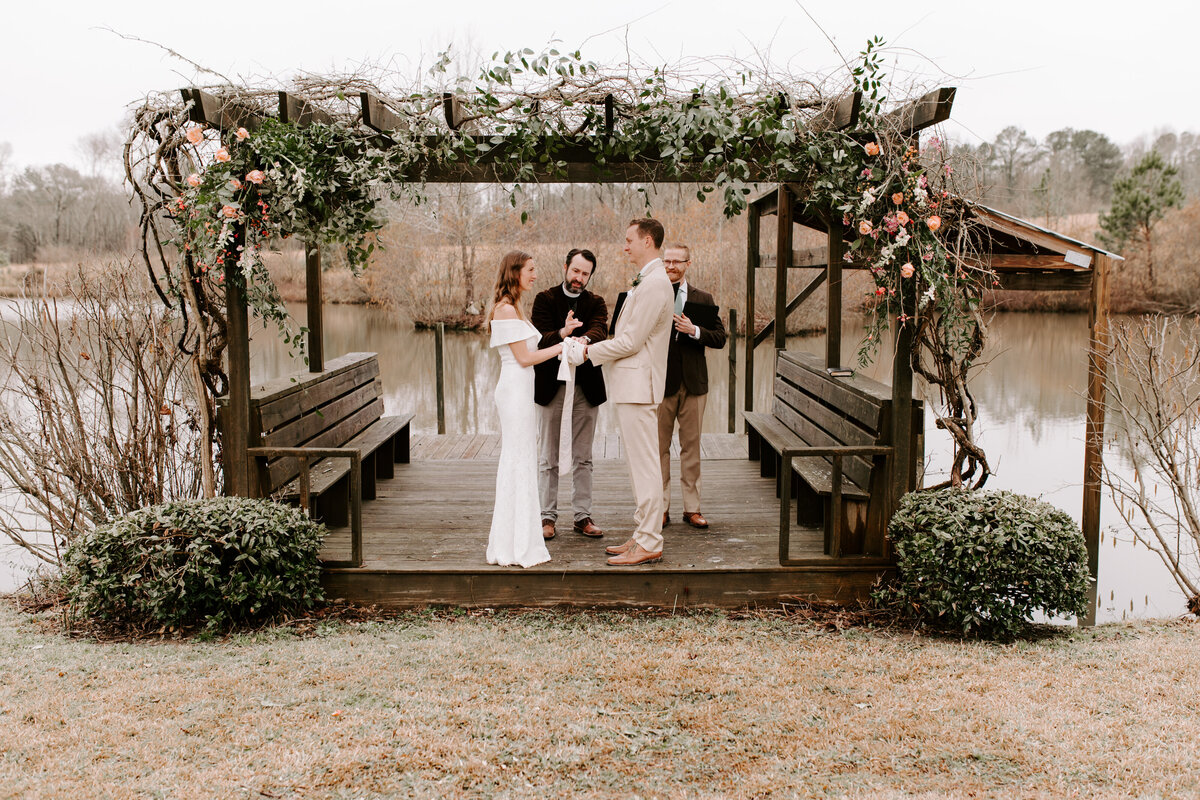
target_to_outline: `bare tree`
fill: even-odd
[[[1164,316],[1147,316],[1136,322],[1116,325],[1113,329],[1113,377],[1109,389],[1110,427],[1114,441],[1133,463],[1132,476],[1106,462],[1104,479],[1122,520],[1137,540],[1159,556],[1187,599],[1189,609],[1200,616],[1200,324]]]

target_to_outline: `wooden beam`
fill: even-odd
[[[1058,270],[1070,272],[1083,272],[1087,275],[1087,268],[1091,266],[1092,258],[1090,254],[1080,253],[1076,261],[1082,263],[1068,262],[1063,255],[1053,253],[1029,255],[1025,254],[1008,254],[994,253],[981,260],[997,271],[1006,270],[1024,271],[1035,270]]]
[[[776,255],[775,318],[776,322],[774,340],[776,350],[786,350],[786,330],[787,274],[793,249],[793,225],[791,207],[793,196],[786,184],[781,184],[778,188],[778,201]]]
[[[368,92],[360,92],[360,100],[363,123],[368,127],[378,132],[386,134],[391,131],[408,129],[409,125],[403,118],[388,108],[382,99]]]
[[[191,121],[211,126],[223,131],[234,131],[242,127],[253,131],[260,126],[263,118],[257,111],[235,101],[228,100],[215,96],[195,87],[180,89],[185,103],[191,103],[188,116]]]
[[[912,446],[913,412],[913,372],[911,358],[915,324],[895,321],[896,331],[895,348],[893,354],[891,416],[891,444],[894,449],[891,464],[891,483],[889,495],[889,511],[885,518],[890,519],[902,496],[915,487],[915,468]],[[902,287],[900,293],[902,313],[906,314],[914,309],[916,299],[907,287]]]
[[[828,105],[819,113],[807,122],[805,129],[811,132],[818,132],[830,130],[845,130],[853,128],[857,125],[861,108],[862,96],[861,90],[842,96],[837,102]]]
[[[315,122],[325,124],[329,124],[334,121],[333,117],[322,109],[305,100],[298,98],[281,90],[278,94],[279,104],[279,118],[282,122],[295,124],[301,126],[306,126]]]
[[[749,201],[749,205],[757,209],[758,213],[762,215],[771,215],[776,213],[777,207],[778,195],[776,187],[766,191]]]
[[[798,269],[827,268],[828,246],[815,247],[793,250],[791,264],[791,268]],[[763,254],[760,260],[759,268],[774,268],[776,264],[776,256],[772,254]],[[853,262],[842,261],[843,268],[858,269],[866,268],[870,265],[866,261],[857,260]]]
[[[244,227],[236,224],[233,237],[225,256],[225,308],[228,325],[227,372],[229,385],[225,430],[226,440],[222,442],[222,452],[225,463],[226,494],[239,497],[253,497],[258,495],[256,473],[250,466],[247,449],[258,442],[251,442],[250,403],[250,362],[248,309],[246,297],[237,265],[237,251],[244,243]]]
[[[306,304],[308,327],[307,335],[309,371],[315,373],[324,371],[323,330],[323,308],[321,250],[318,242],[305,242],[306,270]]]
[[[1030,243],[1040,248],[1064,255],[1072,251],[1078,251],[1078,245],[1041,229],[1022,225],[1008,218],[991,213],[988,209],[974,205],[971,209],[972,218],[980,224],[988,228]]]
[[[761,216],[757,207],[752,205],[747,208],[747,227],[746,310],[744,319],[745,333],[745,354],[744,363],[745,381],[744,410],[748,412],[754,410],[754,352],[756,343],[754,327],[755,323],[755,307],[756,269],[760,255],[760,226]]]
[[[1096,620],[1103,449],[1107,371],[1110,348],[1109,335],[1109,314],[1111,257],[1104,253],[1097,253],[1094,267],[1089,318],[1088,391],[1086,412],[1082,525],[1088,556],[1089,573],[1092,578],[1089,590],[1088,609],[1080,623],[1085,626],[1093,626]]]
[[[827,308],[826,355],[826,368],[831,369],[841,368],[842,304],[842,279],[843,255],[845,246],[842,236],[841,221],[830,218],[827,229],[828,235],[826,258],[828,278]]]
[[[825,281],[828,275],[828,270],[824,270],[815,277],[789,302],[785,311],[785,320]],[[754,336],[754,342],[756,346],[771,336],[775,329],[776,320],[772,319],[765,325],[763,329]]]
[[[1092,271],[1053,270],[1041,272],[1011,272],[997,271],[997,278],[1000,284],[997,289],[1020,291],[1080,291],[1089,289],[1092,283]]]
[[[956,89],[952,87],[944,87],[931,91],[918,99],[902,106],[884,115],[884,123],[895,130],[901,136],[907,136],[947,120],[950,116]]]
[[[615,109],[615,98],[611,93],[606,96],[604,101],[605,123],[605,135],[610,136],[613,134],[616,116]]]
[[[448,126],[453,130],[459,130],[464,120],[465,114],[461,98],[450,92],[443,92],[443,110]]]

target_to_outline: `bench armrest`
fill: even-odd
[[[343,566],[362,567],[362,476],[361,472],[362,454],[357,448],[335,447],[249,447],[246,451],[251,460],[261,458],[296,457],[300,464],[299,484],[301,508],[311,516],[309,459],[338,458],[350,458],[351,547],[351,558],[349,562],[325,562],[331,566]]]

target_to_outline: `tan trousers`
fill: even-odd
[[[676,421],[679,429],[681,485],[684,513],[696,513],[700,511],[701,486],[701,433],[707,395],[692,395],[682,386],[677,394],[666,397],[658,407],[658,439],[662,479],[664,512],[670,508],[670,446]]]
[[[662,480],[658,451],[657,408],[656,404],[614,403],[613,407],[617,417],[626,459],[629,468],[636,507],[634,515],[635,528],[632,537],[637,544],[651,552],[660,552],[663,546],[662,519],[664,511],[661,488]]]

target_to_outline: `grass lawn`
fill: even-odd
[[[0,604],[0,797],[405,797],[1200,797],[1200,701],[1196,678],[1200,624],[1190,621],[1111,625],[1083,632],[1069,630],[1010,645],[971,643],[862,628],[840,628],[778,613],[734,617],[718,614],[664,616],[538,612],[459,615],[415,613],[381,620],[305,622],[215,641],[100,642],[61,636],[48,621]]]

